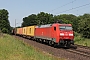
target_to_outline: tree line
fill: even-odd
[[[90,14],[85,14],[80,16],[76,16],[72,14],[68,14],[54,15],[49,13],[41,12],[37,14],[32,14],[28,16],[23,18],[23,22],[22,25],[21,23],[22,27],[36,25],[40,25],[44,24],[42,25],[47,24],[52,24],[56,22],[57,21],[63,21],[59,23],[69,24],[72,24],[73,25],[73,29],[74,31],[79,33],[83,35],[82,36],[86,38],[90,38],[89,34],[90,36]]]
[[[8,19],[9,15],[8,17],[9,12],[7,10],[3,9],[1,9],[0,12],[0,31],[4,33],[10,33],[11,32],[11,28],[10,23]]]

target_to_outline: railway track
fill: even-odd
[[[86,55],[86,57],[90,57],[90,48],[85,46],[77,45],[77,49],[66,49],[66,51],[67,51],[81,55],[85,57]]]
[[[75,45],[80,47],[81,48],[90,49],[90,47],[86,46],[79,45],[75,44]]]
[[[67,49],[65,49],[66,51],[78,54],[83,56],[90,57],[90,48],[86,46],[78,45],[74,45],[77,46],[77,49],[71,49],[73,48]]]
[[[70,48],[70,49],[56,48],[51,47],[45,44],[38,43],[32,40],[26,39],[18,36],[14,36],[16,37],[31,45],[36,47],[48,53],[50,53],[55,56],[60,57],[69,58],[69,60],[71,59],[72,60],[90,60],[90,49],[89,48],[85,48],[80,46],[77,46],[77,49]]]

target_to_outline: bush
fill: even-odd
[[[1,31],[0,29],[0,33],[3,33]]]
[[[3,33],[8,33],[8,29],[4,28],[2,30]]]
[[[76,32],[74,32],[74,36],[78,36],[80,35]]]

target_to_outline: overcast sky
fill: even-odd
[[[90,0],[0,0],[0,9],[4,9],[8,10],[9,14],[9,17],[10,25],[14,27],[15,25],[15,18],[17,22],[17,26],[20,26],[22,22],[22,19],[27,16],[33,14],[37,14],[41,12],[43,12],[50,13],[55,15],[64,14],[68,14],[81,15],[85,13],[90,13]],[[80,8],[75,8],[78,7]],[[73,9],[74,8],[76,9]]]

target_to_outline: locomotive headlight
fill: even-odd
[[[64,36],[64,33],[60,33],[60,36]]]
[[[69,36],[73,36],[73,34],[69,34]]]

